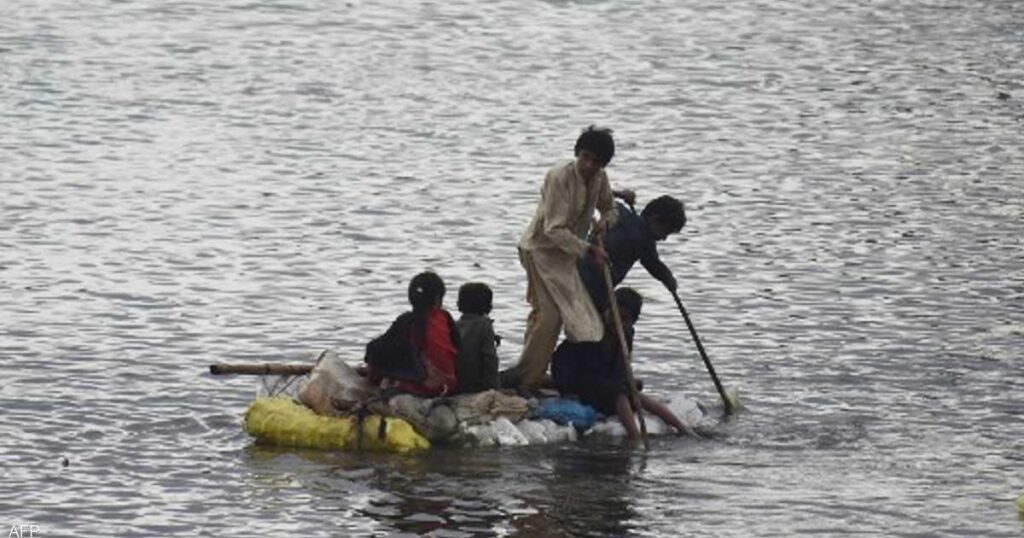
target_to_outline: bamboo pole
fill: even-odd
[[[694,326],[681,300],[676,292],[672,290],[672,294],[689,330],[693,340],[706,367],[723,402],[724,410],[724,415],[730,415],[735,409],[734,403],[730,400],[705,350]]]
[[[627,378],[628,392],[630,401],[639,423],[642,440],[646,451],[650,448],[646,425],[643,415],[642,405],[635,384],[631,363],[631,355],[626,341],[609,266],[608,262],[601,262],[603,276],[608,293],[615,328],[620,345],[621,359],[624,363],[624,370]],[[603,242],[600,236],[597,236],[597,245],[603,249]]]
[[[210,373],[214,375],[281,375],[285,376],[304,375],[310,373],[315,365],[311,364],[289,364],[275,363],[253,364],[231,364],[217,363],[209,366]]]

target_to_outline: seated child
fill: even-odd
[[[492,290],[484,283],[467,283],[460,287],[458,298],[458,308],[462,315],[456,323],[460,333],[461,343],[457,363],[457,374],[460,393],[470,393],[499,388],[498,368],[499,362],[496,350],[497,341],[493,327],[493,321],[488,315],[492,309]]]
[[[424,272],[415,276],[409,284],[408,296],[413,310],[399,316],[385,334],[368,343],[366,357],[368,378],[382,388],[394,388],[424,397],[435,397],[453,394],[457,388],[456,363],[460,339],[456,325],[450,314],[441,307],[446,288],[441,278],[433,272]]]
[[[677,285],[675,277],[659,258],[656,243],[681,230],[687,222],[682,202],[670,196],[661,196],[648,203],[639,215],[621,203],[617,204],[618,219],[605,235],[604,248],[609,258],[611,276],[614,286],[618,286],[638,259],[650,275],[663,283],[668,290],[675,292]],[[587,255],[579,261],[580,275],[599,312],[608,307],[608,294],[599,260]]]
[[[574,395],[583,403],[606,415],[616,414],[632,440],[639,438],[640,434],[629,399],[625,368],[610,307],[605,312],[605,335],[601,342],[564,342],[557,347],[552,360],[552,373],[557,389],[564,395]],[[633,326],[639,316],[643,298],[632,288],[619,288],[615,293],[628,346],[632,349]],[[680,434],[685,433],[686,427],[666,405],[642,393],[638,395],[643,409],[657,415]]]

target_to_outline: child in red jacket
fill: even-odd
[[[384,388],[394,388],[424,397],[436,397],[452,394],[457,390],[456,362],[459,346],[459,332],[451,315],[441,307],[446,288],[441,278],[433,272],[425,272],[417,275],[410,281],[408,296],[413,310],[399,316],[385,334],[368,343],[366,359],[370,381]]]

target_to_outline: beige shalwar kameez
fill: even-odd
[[[521,385],[534,388],[543,378],[558,340],[563,322],[568,339],[575,341],[600,341],[603,336],[603,323],[579,275],[578,262],[587,252],[589,244],[586,240],[595,210],[600,210],[602,219],[614,224],[617,214],[614,210],[613,196],[607,175],[603,169],[588,181],[580,177],[573,160],[556,166],[547,173],[541,193],[541,199],[533,219],[519,243],[520,260],[527,273],[528,282],[527,299],[531,306],[525,333],[523,351],[516,369]]]

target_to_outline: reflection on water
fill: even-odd
[[[0,523],[38,524],[44,536],[283,535],[683,535],[746,536],[843,535],[1020,536],[1014,513],[1024,432],[1017,395],[1024,389],[1024,184],[1019,149],[1024,112],[1023,3],[1011,0],[945,2],[849,1],[751,3],[630,1],[484,2],[228,2],[214,5],[156,2],[15,2],[0,23],[0,405]],[[667,192],[686,201],[689,225],[660,250],[679,278],[681,296],[727,389],[740,388],[748,411],[716,427],[712,438],[657,440],[649,455],[595,439],[577,446],[519,450],[441,451],[420,457],[316,453],[255,447],[240,428],[240,416],[256,390],[248,379],[214,379],[203,373],[210,362],[299,361],[329,346],[358,361],[366,341],[404,308],[407,279],[425,268],[437,269],[452,290],[469,279],[488,282],[495,291],[494,315],[506,365],[518,355],[526,314],[525,281],[513,246],[533,211],[545,168],[568,155],[579,128],[592,123],[612,126],[620,143],[609,173],[614,185],[638,190],[640,203]],[[626,280],[647,298],[636,348],[636,371],[654,394],[683,394],[712,404],[715,393],[670,295],[639,269]]]
[[[369,454],[340,454],[252,446],[245,450],[254,471],[253,486],[263,491],[292,490],[289,496],[300,494],[319,511],[337,515],[336,525],[350,531],[391,529],[420,535],[442,530],[475,535],[548,536],[622,536],[632,532],[638,516],[635,497],[644,493],[634,491],[633,477],[644,472],[648,455],[607,439],[560,447],[532,447],[513,450],[485,449],[474,451],[442,449],[420,457],[399,457]],[[671,454],[669,446],[660,441],[655,444],[660,455]],[[257,506],[262,508],[275,497],[272,493]],[[513,467],[519,476],[512,478],[507,473]]]
[[[644,458],[643,454],[622,449],[611,450],[605,447],[586,449],[573,448],[557,452],[552,463],[552,475],[544,481],[551,495],[551,514],[547,517],[569,536],[624,536],[632,530],[632,522],[637,516],[636,510],[631,507],[633,495],[631,477],[637,464],[635,460]]]

